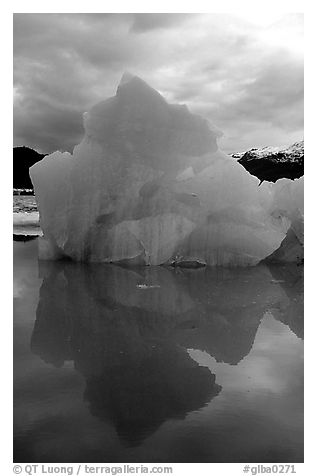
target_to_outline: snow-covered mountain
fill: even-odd
[[[303,159],[304,153],[304,142],[303,140],[293,144],[287,148],[273,147],[268,146],[260,149],[254,148],[244,152],[232,154],[232,157],[238,158],[242,158],[242,157],[246,160],[250,160],[262,158],[265,158],[279,162],[287,161],[288,162],[298,162]]]
[[[231,154],[231,156],[237,159],[240,164],[244,166],[247,171],[261,180],[262,183],[263,180],[274,182],[281,178],[287,178],[291,179],[300,178],[304,173],[304,141],[299,141],[286,148],[272,147],[266,147],[259,149],[253,148],[245,152]]]

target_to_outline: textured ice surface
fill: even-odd
[[[297,210],[302,199],[302,186],[282,182],[259,188],[259,180],[251,175],[236,161],[218,149],[217,140],[219,133],[202,117],[190,113],[185,105],[168,104],[162,96],[138,77],[124,75],[114,96],[94,106],[89,113],[84,114],[85,135],[81,143],[75,147],[73,154],[57,152],[47,156],[30,168],[30,173],[35,190],[44,237],[40,241],[39,257],[43,259],[56,259],[66,256],[78,261],[117,262],[133,265],[142,264],[158,265],[163,264],[254,265],[278,249],[291,225],[297,230],[297,222],[301,215]]]

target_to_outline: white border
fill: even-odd
[[[315,339],[317,335],[315,309],[313,298],[316,292],[315,243],[316,202],[313,192],[316,188],[317,135],[316,126],[316,97],[317,79],[316,75],[317,17],[313,1],[272,0],[263,2],[247,1],[231,1],[211,2],[196,0],[194,2],[163,0],[159,2],[133,1],[124,1],[108,2],[91,0],[87,2],[57,0],[53,2],[31,1],[6,2],[1,9],[1,51],[2,65],[1,72],[2,112],[1,117],[2,157],[2,209],[4,214],[1,237],[2,263],[1,288],[3,308],[2,319],[1,371],[2,379],[1,403],[2,415],[2,429],[1,474],[12,474],[12,271],[12,163],[11,159],[13,142],[12,123],[12,83],[12,12],[75,12],[202,12],[211,13],[215,12],[230,13],[257,10],[280,12],[305,12],[305,18],[305,173],[306,177],[305,194],[305,210],[306,214],[305,235],[305,316],[306,320],[305,331],[306,340],[305,349],[305,465],[296,465],[299,474],[312,475],[317,471],[314,466],[315,448],[315,436],[314,421],[316,421],[315,386],[316,366]],[[174,474],[192,474],[196,471],[203,475],[212,475],[243,474],[241,464],[224,464],[174,465]]]

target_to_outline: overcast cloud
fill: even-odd
[[[207,14],[14,14],[14,145],[26,145],[44,153],[56,150],[71,150],[83,137],[82,114],[97,102],[115,94],[116,88],[124,70],[138,75],[163,94],[169,102],[186,103],[192,111],[206,116],[224,135],[219,141],[220,147],[227,152],[241,151],[251,147],[270,145],[286,145],[303,138],[303,14],[261,16],[251,15],[246,18],[229,15]]]

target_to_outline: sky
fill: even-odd
[[[14,146],[26,145],[46,154],[58,150],[71,152],[83,137],[82,115],[96,103],[115,94],[120,78],[125,71],[138,75],[161,93],[169,102],[187,104],[191,111],[205,117],[224,134],[218,141],[220,148],[228,153],[244,151],[252,147],[284,146],[303,139],[303,102],[304,98],[303,43],[303,13],[252,12],[240,14],[176,14],[148,13],[88,14],[14,13]]]

